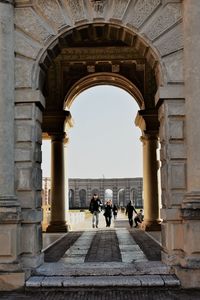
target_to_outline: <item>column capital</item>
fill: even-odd
[[[156,133],[145,133],[140,137],[140,141],[144,144],[149,141],[159,142],[158,141],[158,134]]]
[[[156,109],[146,109],[142,110],[139,110],[135,119],[135,125],[139,127],[143,132],[148,133],[149,131],[150,135],[152,131],[154,133],[156,132],[158,134],[159,127],[158,112]]]
[[[65,142],[66,137],[66,133],[64,132],[52,132],[54,133],[49,133],[49,135],[51,139],[52,142],[57,141],[61,141]]]

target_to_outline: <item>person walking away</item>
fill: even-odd
[[[134,219],[135,225],[134,227],[136,227],[134,228],[138,227],[138,223],[142,223],[143,219],[143,211],[141,208],[139,212],[135,217]]]
[[[128,218],[130,226],[131,227],[133,227],[133,213],[134,211],[137,215],[137,212],[134,206],[132,201],[130,201],[127,206],[126,209],[126,214],[128,214]]]
[[[94,227],[98,228],[99,218],[99,214],[101,211],[102,203],[97,194],[95,193],[92,198],[90,202],[89,210],[92,214],[92,225],[93,229]]]
[[[115,220],[117,217],[118,209],[116,205],[114,203],[113,208],[113,214]]]
[[[113,206],[112,208],[112,201],[110,200],[109,199],[106,203],[105,207],[104,208],[104,212],[105,210],[104,214],[106,222],[106,227],[110,227],[111,223],[112,215]]]

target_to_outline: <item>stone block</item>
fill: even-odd
[[[2,231],[1,229],[0,236],[0,246],[1,244],[0,251],[0,256],[11,256],[12,254],[12,249],[11,244],[12,246],[11,237],[11,232],[6,230],[7,231]]]
[[[22,208],[34,208],[41,207],[41,193],[39,192],[33,191],[29,190],[31,191],[18,190],[17,192],[17,196],[19,201]]]
[[[33,156],[32,149],[26,149],[18,147],[16,148],[15,149],[15,162],[31,162],[33,160]]]
[[[170,200],[170,205],[175,206],[180,206],[180,205],[183,201],[185,194],[184,190],[181,194],[181,192],[173,192],[175,191],[171,192],[171,196],[169,202]]]
[[[199,290],[200,282],[200,269],[182,268],[178,266],[176,266],[174,267],[175,273],[179,279],[181,283],[181,286],[186,289],[187,288],[198,288]]]
[[[179,159],[181,158],[182,159],[186,159],[186,145],[183,143],[170,143],[168,146],[168,155],[170,158],[171,159],[177,159],[175,158]]]
[[[184,251],[189,255],[200,253],[200,231],[199,220],[192,220],[192,221],[185,222],[183,226],[184,240]],[[200,260],[200,254],[198,259]]]
[[[42,144],[42,131],[41,126],[37,123],[36,122],[35,131],[35,140],[34,138],[35,142],[36,142],[40,144]]]
[[[176,106],[182,104],[183,100],[185,96],[184,89],[184,85],[176,84],[172,84],[174,85],[167,85],[163,87],[161,86],[159,87],[157,92],[155,96],[155,101],[156,105],[159,101],[160,100],[167,100],[164,104],[160,106],[159,111],[159,115],[164,115],[165,111],[164,109],[165,103],[169,103],[168,102],[170,98],[172,103],[176,103]],[[169,108],[169,112],[171,112],[170,106]],[[181,116],[183,114],[182,112]],[[176,110],[175,111],[176,113]]]
[[[174,82],[178,83],[182,83],[184,82],[183,65],[183,50],[181,50],[177,52],[167,56],[163,58],[167,72],[167,81],[170,83]]]
[[[34,141],[34,127],[29,124],[25,123],[24,124],[18,125],[16,127],[16,142],[30,142]]]
[[[165,224],[164,231],[165,229],[165,241],[166,247],[168,251],[172,251],[183,250],[184,239],[184,235],[183,228],[181,223],[176,223],[168,222],[168,224]]]
[[[15,52],[24,56],[27,57],[35,59],[38,53],[41,48],[41,46],[39,43],[35,42],[34,42],[24,34],[16,29],[15,32]]]
[[[165,101],[165,109],[167,109],[168,116],[185,116],[186,111],[185,110],[185,100],[183,99],[176,99],[174,100],[169,100]]]
[[[41,276],[34,276],[32,277],[27,280],[25,285],[27,286],[25,287],[40,287],[42,282],[43,281],[45,277]]]
[[[41,163],[42,161],[42,156],[41,145],[36,143],[35,148],[34,156],[35,162],[37,162]]]
[[[30,102],[30,104],[24,103],[25,104],[20,103],[15,106],[15,119],[27,120],[31,120],[33,115],[33,106]]]
[[[169,139],[172,140],[183,140],[184,138],[184,122],[183,120],[171,119],[169,121]]]
[[[32,190],[32,168],[17,168],[17,189],[20,190]]]
[[[168,32],[163,36],[160,37],[154,44],[158,51],[160,52],[161,56],[166,56],[175,52],[179,50],[183,49],[183,38],[182,25],[180,24],[176,26],[173,29]]]
[[[25,58],[17,57],[15,59],[15,87],[18,88],[31,88],[32,86],[32,77],[31,75],[34,61]]]
[[[18,244],[18,240],[17,238],[20,233],[19,230],[18,224],[4,224],[6,225],[1,225],[0,240],[0,263],[10,263],[15,262],[17,257],[19,253]]]
[[[15,90],[15,103],[36,103],[40,105],[41,107],[45,107],[45,100],[41,92],[42,91],[29,89],[28,88],[26,89],[19,89]],[[40,118],[38,115],[37,119],[39,120],[41,119],[41,115]],[[38,113],[39,115],[39,112]]]
[[[185,189],[186,187],[186,164],[183,162],[175,162],[170,165],[171,172],[170,176],[171,184],[170,182],[171,189]]]
[[[173,208],[167,209],[161,208],[160,212],[161,214],[161,219],[167,220],[169,221],[182,220],[181,215],[181,213],[180,208]]]
[[[30,224],[39,223],[42,221],[42,210],[40,209],[41,210],[27,209],[23,209],[22,212],[22,223]]]
[[[36,168],[33,168],[32,172],[33,172],[32,174],[33,186],[35,189],[36,190],[42,190],[42,172],[41,168],[40,168],[34,167]]]
[[[21,255],[21,262],[24,268],[29,268],[33,269],[38,267],[44,263],[44,254],[42,253],[36,253],[34,254],[25,254]]]
[[[25,281],[25,275],[26,274],[18,272],[20,273],[1,273],[0,276],[0,291],[10,291],[19,289],[24,287]]]

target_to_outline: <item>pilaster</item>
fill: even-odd
[[[16,196],[14,176],[15,172],[14,163],[14,25],[13,20],[14,16],[13,1],[0,1],[0,22],[1,26],[0,35],[0,115],[0,290],[10,290],[19,288],[24,285],[25,276],[20,261],[20,254],[21,250],[20,243],[20,228],[22,217],[20,205]]]

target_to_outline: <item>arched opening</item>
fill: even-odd
[[[112,202],[113,198],[113,191],[110,189],[106,189],[105,192],[105,196],[104,197],[105,201],[111,200]]]
[[[159,219],[158,212],[159,208],[153,204],[155,196],[157,201],[157,181],[156,156],[155,152],[157,147],[159,122],[158,121],[158,114],[154,99],[157,90],[157,86],[161,77],[157,62],[157,57],[151,48],[147,48],[140,37],[137,38],[138,43],[130,39],[132,33],[122,27],[112,27],[112,25],[100,24],[91,25],[78,27],[64,34],[60,35],[51,48],[39,58],[41,69],[39,80],[41,88],[46,99],[46,107],[43,116],[43,120],[42,131],[52,140],[52,148],[54,152],[54,157],[53,161],[60,157],[60,167],[56,166],[54,168],[55,172],[54,176],[56,181],[62,173],[63,178],[58,180],[64,183],[64,175],[61,171],[64,158],[62,151],[62,144],[65,142],[69,129],[72,125],[72,120],[73,116],[71,108],[75,98],[84,91],[95,86],[105,84],[119,87],[128,92],[136,101],[140,109],[135,123],[141,128],[143,139],[143,144],[147,145],[145,155],[146,161],[144,167],[148,161],[147,170],[151,170],[146,172],[144,188],[146,201],[148,203],[146,212],[147,228],[153,221],[155,227]],[[130,198],[130,192],[126,189],[125,195],[126,200],[120,200],[123,207]],[[153,207],[155,216],[148,216],[149,207]],[[113,29],[120,33],[114,38],[110,34]],[[64,188],[63,183],[60,187],[60,195],[64,196]],[[91,27],[97,35],[91,37]],[[153,185],[155,190],[153,192],[148,188]],[[148,193],[155,194],[150,200]],[[64,207],[67,200],[62,200]],[[152,179],[152,184],[146,182]],[[157,220],[148,221],[153,218]],[[123,31],[123,36],[119,31]],[[53,188],[51,193],[55,192]],[[100,194],[100,190],[96,193]],[[56,211],[56,204],[54,208]]]
[[[79,200],[80,198],[79,204],[80,208],[86,208],[86,197],[87,193],[86,195],[86,190],[82,189],[79,191]]]

